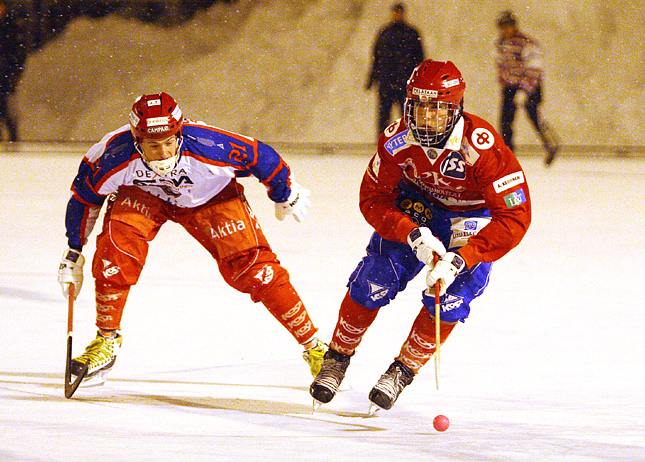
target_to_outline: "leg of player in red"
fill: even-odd
[[[317,339],[315,328],[300,298],[290,282],[288,273],[279,263],[263,235],[254,215],[250,213],[240,191],[231,197],[228,190],[211,202],[195,210],[180,209],[136,188],[123,187],[107,210],[102,233],[97,237],[97,248],[93,264],[93,274],[96,279],[97,337],[81,356],[72,361],[78,371],[84,363],[88,365],[88,378],[100,373],[104,375],[114,364],[122,338],[118,331],[130,287],[138,281],[148,252],[148,244],[156,235],[162,224],[169,220],[178,222],[210,252],[217,261],[221,272],[228,284],[242,292],[250,294],[253,301],[262,302],[272,314],[304,348],[303,356],[314,375],[319,371],[326,346]],[[230,222],[236,222],[238,231],[213,238],[211,230]]]
[[[209,251],[218,264],[221,273],[227,283],[240,292],[249,294],[253,302],[261,302],[274,317],[292,336],[303,348],[303,358],[308,363],[313,377],[319,372],[323,357],[327,349],[326,345],[319,341],[316,335],[317,329],[314,325],[299,295],[291,283],[287,270],[282,266],[273,252],[243,194],[243,187],[235,182],[229,189],[230,193],[223,193],[219,201],[201,208],[188,216],[180,216],[175,219]],[[223,229],[223,224],[235,223],[235,227],[229,226],[228,231],[213,233],[212,230]]]
[[[327,403],[333,399],[344,377],[350,361],[367,330],[375,319],[379,309],[368,309],[353,301],[348,291],[340,307],[339,318],[320,373],[311,385],[311,394],[318,402]],[[370,393],[370,399],[386,409],[391,408],[403,388],[408,385],[421,367],[426,364],[436,349],[434,318],[429,314],[427,309],[423,306],[412,327],[411,331],[398,356]],[[441,321],[441,338],[443,343],[457,323]]]

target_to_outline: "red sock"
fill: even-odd
[[[97,317],[96,326],[103,331],[115,331],[120,329],[120,324],[130,288],[130,286],[118,286],[114,284],[98,281],[95,282],[95,292]]]
[[[273,291],[263,297],[262,302],[268,310],[291,334],[301,345],[311,341],[315,337],[317,330],[312,321],[301,299],[293,287],[289,282],[281,285],[275,286]]]
[[[341,305],[337,324],[329,347],[343,354],[352,355],[360,343],[365,332],[372,323],[378,314],[378,310],[370,310],[355,302],[351,298],[348,291]]]
[[[400,360],[414,372],[417,373],[420,368],[426,364],[436,349],[435,326],[435,319],[423,307],[414,322],[409,335],[402,347],[399,355],[396,359]],[[441,321],[440,324],[440,340],[442,345],[455,327],[457,323],[449,323]]]

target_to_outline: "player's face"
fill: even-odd
[[[419,102],[415,104],[414,114],[414,118],[417,128],[424,130],[428,130],[432,132],[443,133],[447,127],[449,111],[447,103],[437,102]]]
[[[168,159],[176,155],[177,151],[178,136],[173,135],[165,139],[143,139],[140,144],[141,149],[146,160],[151,161],[158,161]]]

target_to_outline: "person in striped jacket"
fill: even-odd
[[[544,71],[543,60],[539,43],[524,33],[520,32],[515,15],[509,11],[503,11],[497,19],[497,27],[499,31],[499,37],[496,46],[496,62],[499,80],[502,90],[502,100],[500,120],[500,127],[501,135],[505,143],[510,149],[514,151],[513,134],[513,125],[517,107],[515,101],[518,91],[526,94],[525,106],[528,116],[543,144],[547,153],[545,160],[547,166],[551,164],[559,149],[559,143],[553,131],[541,116],[540,111],[540,105],[542,101],[542,86]]]

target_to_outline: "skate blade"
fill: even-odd
[[[83,380],[78,388],[88,388],[100,386],[104,385],[107,379],[107,371],[103,371]]]
[[[371,417],[375,416],[382,408],[377,405],[373,403],[370,403],[370,406],[368,412],[368,416]]]
[[[315,399],[313,399],[312,409],[312,413],[316,413],[320,408],[323,404],[323,403]]]

